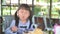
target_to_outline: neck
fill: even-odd
[[[21,20],[21,21],[24,25],[27,21],[28,20]]]

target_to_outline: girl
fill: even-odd
[[[5,34],[22,34],[24,31],[30,29],[28,30],[33,30],[33,28],[31,24],[32,24],[32,13],[29,6],[26,4],[21,4],[18,10],[16,11],[15,16],[15,20],[13,20],[10,26],[11,27],[9,27],[5,30]]]

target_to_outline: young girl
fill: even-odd
[[[15,20],[13,20],[10,26],[11,27],[9,27],[5,30],[5,34],[21,34],[26,30],[33,30],[32,23],[32,11],[31,11],[29,6],[26,4],[21,4],[18,10],[16,11],[15,16]]]

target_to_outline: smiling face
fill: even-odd
[[[17,12],[17,16],[18,16],[20,20],[27,20],[30,15],[29,10],[27,10],[22,8]]]

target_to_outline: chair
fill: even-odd
[[[4,22],[3,29],[3,33],[4,31],[4,30],[10,26],[11,22],[14,18],[14,16],[10,15],[5,15],[7,16],[3,16],[3,24]]]

